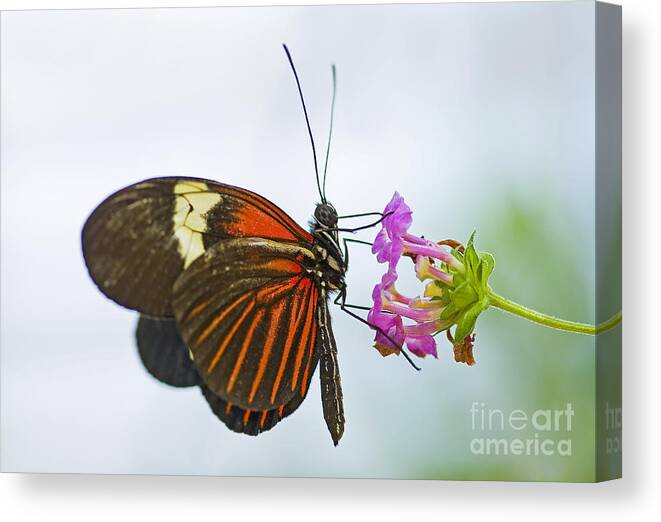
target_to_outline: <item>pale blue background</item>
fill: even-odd
[[[594,264],[594,3],[567,3],[328,7],[115,10],[2,13],[2,252],[1,256],[2,470],[17,471],[398,477],[586,479],[591,471],[593,344],[589,339],[546,331],[492,311],[479,319],[476,367],[453,364],[449,347],[441,342],[439,360],[424,360],[421,374],[394,357],[384,359],[371,347],[372,333],[334,309],[348,424],[339,448],[333,448],[322,417],[317,378],[300,410],[272,431],[255,439],[231,433],[213,416],[197,390],[178,390],[156,383],[142,368],[133,345],[134,314],[103,298],[86,275],[78,236],[84,219],[99,201],[119,187],[156,175],[204,176],[259,191],[304,224],[317,200],[309,147],[295,86],[280,43],[287,42],[297,63],[319,148],[323,156],[330,99],[330,62],[338,66],[337,112],[327,194],[341,213],[380,210],[397,188],[415,210],[413,231],[431,237],[464,239],[477,228],[478,246],[495,254],[498,265],[493,284],[503,294],[552,313],[588,322],[593,320]],[[469,455],[470,403],[480,400],[502,409],[561,407],[570,399],[577,409],[576,459],[483,459]],[[382,270],[361,247],[353,251],[349,278],[351,300],[365,304]]]

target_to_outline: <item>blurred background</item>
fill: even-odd
[[[594,472],[594,341],[590,338],[547,330],[492,309],[481,316],[477,325],[476,366],[454,364],[450,345],[439,339],[439,359],[424,359],[422,372],[414,372],[401,357],[382,358],[372,347],[372,333],[336,308],[334,315],[347,417],[345,436],[334,449],[323,420],[317,378],[299,411],[257,439],[233,433],[214,417],[197,389],[179,390],[157,383],[141,366],[133,340],[137,316],[102,297],[87,275],[80,250],[80,228],[95,205],[116,189],[151,176],[188,175],[214,179],[254,190],[274,201],[301,224],[307,223],[317,198],[307,133],[293,78],[280,44],[288,43],[300,76],[320,157],[324,154],[331,94],[330,63],[338,67],[338,91],[327,195],[341,214],[381,210],[397,189],[414,210],[413,232],[433,239],[455,238],[463,241],[476,229],[478,249],[493,252],[498,266],[491,280],[496,292],[539,310],[577,321],[594,321],[594,5],[590,2],[573,3],[108,10],[13,12],[2,14],[1,341],[2,471],[544,480],[592,480]],[[571,439],[573,457],[473,455],[469,442],[475,437],[533,438],[536,431],[494,433],[472,429],[470,407],[475,402],[504,411],[575,408],[571,433],[550,436]],[[351,302],[369,305],[372,287],[383,271],[364,246],[352,249],[348,283]],[[376,229],[359,235],[369,241]]]

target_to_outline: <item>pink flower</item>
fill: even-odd
[[[377,331],[375,338],[375,347],[384,357],[393,353],[399,354],[405,339],[404,329],[401,317],[391,314],[381,314],[374,319],[374,325],[379,327],[382,331]]]
[[[388,263],[388,269],[374,288],[372,295],[373,305],[368,314],[368,321],[377,331],[374,345],[382,355],[398,354],[405,345],[411,353],[419,357],[430,355],[437,358],[437,348],[434,334],[447,329],[451,324],[439,318],[444,307],[442,301],[434,297],[420,297],[410,298],[400,293],[394,286],[398,278],[397,266],[402,256],[407,255],[414,260],[417,277],[422,281],[430,279],[448,286],[452,285],[453,275],[449,273],[449,268],[461,272],[464,268],[462,263],[445,247],[409,233],[409,229],[412,224],[412,211],[396,191],[385,208],[383,214],[382,226],[373,243],[372,250],[380,263]]]
[[[375,239],[372,246],[372,251],[376,256],[379,263],[389,262],[389,271],[396,271],[397,264],[403,255],[431,257],[449,265],[456,269],[462,270],[463,266],[452,254],[442,247],[428,240],[408,233],[410,227],[412,223],[412,211],[399,193],[395,192],[392,198],[383,211],[382,227]],[[441,272],[436,271],[437,278]]]
[[[433,266],[429,257],[422,255],[417,255],[415,263],[415,267],[416,275],[420,281],[424,281],[428,279],[433,279],[441,281],[447,284],[452,284],[453,276]]]
[[[435,340],[430,334],[425,336],[407,336],[405,341],[408,349],[415,355],[419,357],[424,357],[427,355],[431,355],[437,359],[437,349]]]
[[[368,314],[368,322],[377,329],[375,340],[375,347],[384,356],[399,352],[404,344],[414,354],[421,358],[430,355],[437,357],[436,343],[431,333],[439,329],[441,325],[436,319],[439,314],[438,308],[431,300],[411,299],[398,292],[395,287],[397,276],[393,270],[389,270],[383,276],[380,283],[375,286],[372,293],[373,305]],[[404,325],[403,318],[416,321],[416,325]]]
[[[377,259],[380,263],[389,262],[389,268],[394,270],[403,253],[403,241],[402,237],[408,230],[412,222],[412,212],[401,196],[396,191],[391,200],[386,206],[383,213],[382,227],[375,239],[372,248],[372,252],[377,255]]]

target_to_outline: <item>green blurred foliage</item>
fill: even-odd
[[[453,366],[447,372],[475,372],[461,389],[449,391],[455,398],[458,407],[448,411],[447,403],[440,403],[429,422],[439,431],[438,444],[427,457],[404,472],[412,477],[442,479],[589,481],[594,480],[594,389],[594,338],[551,330],[490,308],[477,321],[476,366],[472,368]],[[512,192],[505,198],[489,203],[478,216],[476,243],[478,250],[491,252],[496,260],[496,268],[490,282],[496,292],[534,309],[576,321],[591,322],[594,317],[593,287],[594,275],[593,255],[594,239],[585,233],[590,227],[578,222],[561,199],[541,191],[536,192]],[[572,438],[572,457],[558,456],[472,455],[468,448],[472,437],[533,438],[536,430],[473,431],[467,407],[474,402],[508,412],[518,408],[530,413],[540,409],[560,410],[570,403],[575,411],[571,433],[550,434],[553,439]],[[444,437],[442,432],[452,429],[452,436]]]

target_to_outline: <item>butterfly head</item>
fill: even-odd
[[[338,216],[337,212],[332,205],[326,202],[327,203],[321,203],[316,206],[314,213],[314,218],[317,223],[323,228],[337,228]]]

